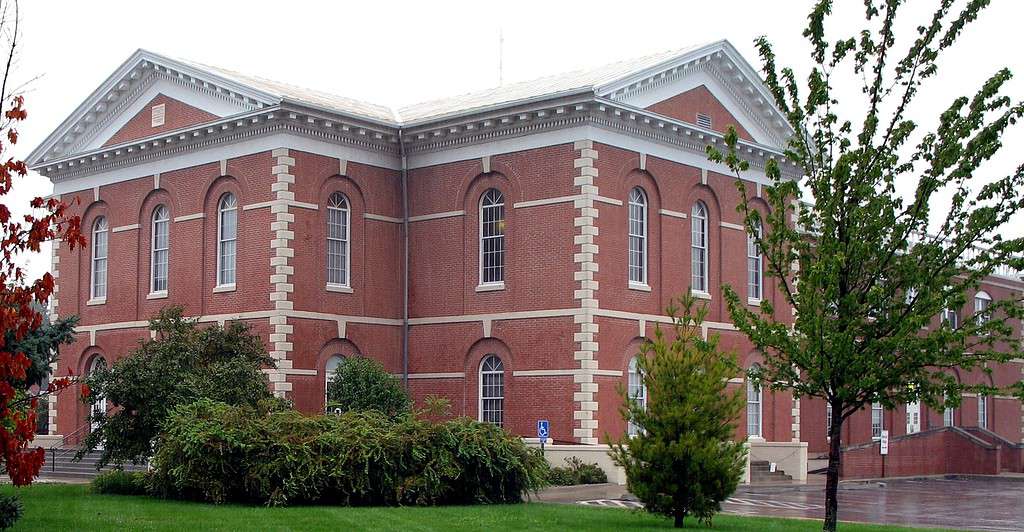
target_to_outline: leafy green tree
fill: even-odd
[[[31,330],[22,339],[16,339],[14,331],[8,330],[5,334],[7,344],[12,352],[20,352],[30,359],[31,365],[26,369],[23,384],[28,385],[44,383],[51,370],[50,364],[56,361],[59,356],[59,347],[63,344],[70,344],[74,339],[74,328],[80,319],[76,316],[69,316],[53,322],[45,320],[39,328]]]
[[[979,168],[1002,148],[1002,133],[1022,116],[1023,106],[1000,93],[1012,74],[1006,69],[996,71],[971,97],[961,96],[940,112],[935,128],[924,128],[909,117],[916,97],[938,73],[938,60],[989,2],[984,0],[967,1],[959,13],[951,12],[953,1],[943,0],[909,39],[897,40],[894,28],[906,26],[897,15],[904,2],[864,1],[864,29],[853,34],[827,39],[824,28],[833,8],[831,0],[816,2],[803,34],[811,44],[810,74],[803,88],[792,68],[778,68],[772,45],[763,37],[756,40],[768,88],[796,134],[791,138],[784,156],[805,174],[801,184],[782,178],[777,161],[768,160],[764,171],[773,183],[762,195],[771,207],[765,216],[755,209],[743,181],[736,179],[742,198],[739,210],[751,235],[764,226],[756,241],[764,256],[768,275],[776,279],[783,301],[797,313],[777,311],[767,299],[755,310],[729,286],[724,289],[733,322],[767,358],[753,378],[774,390],[791,390],[796,397],[818,397],[832,406],[824,530],[836,530],[842,424],[872,401],[889,408],[918,399],[935,408],[955,405],[964,390],[993,394],[991,387],[962,385],[949,370],[986,371],[989,362],[1004,362],[1020,353],[1020,339],[1013,336],[1009,321],[1023,316],[1020,296],[995,302],[980,314],[962,312],[966,297],[1001,266],[1024,267],[1024,238],[1005,238],[1003,228],[1024,206],[1024,167],[984,183]],[[729,132],[724,153],[709,145],[709,159],[726,163],[740,178],[749,170],[733,130]],[[958,327],[938,318],[948,309],[960,317]],[[860,91],[841,95],[840,81],[854,84]]]
[[[185,318],[179,306],[163,310],[150,321],[149,329],[157,334],[155,338],[141,341],[137,349],[105,370],[97,371],[85,380],[92,393],[85,399],[93,405],[104,399],[115,407],[108,412],[97,412],[91,421],[97,426],[86,438],[79,457],[92,450],[102,449],[98,467],[111,463],[144,462],[153,454],[157,439],[171,411],[176,407],[207,399],[233,405],[267,409],[273,400],[263,368],[273,366],[273,359],[267,355],[262,340],[241,323],[234,322],[224,326],[199,327],[195,319]]]
[[[394,419],[410,413],[412,404],[408,394],[398,379],[386,371],[382,364],[371,358],[359,356],[346,358],[337,368],[333,379],[329,384],[327,390],[327,407],[329,411],[337,412],[376,410]]]
[[[637,435],[619,441],[612,446],[611,455],[616,464],[626,469],[628,489],[643,502],[647,511],[672,517],[676,527],[682,527],[685,517],[692,515],[710,525],[712,517],[721,510],[721,503],[734,492],[744,470],[746,450],[741,442],[734,441],[735,426],[744,405],[742,390],[727,390],[728,382],[739,370],[734,354],[719,351],[717,334],[702,338],[701,325],[707,313],[706,305],[697,306],[692,296],[687,295],[680,299],[682,315],[674,303],[666,310],[672,321],[673,338],[667,338],[659,326],[653,340],[645,342],[637,359],[637,368],[647,392],[646,406],[620,385],[619,392],[624,398],[623,417],[637,427]]]

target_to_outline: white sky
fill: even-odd
[[[132,53],[140,48],[382,104],[403,104],[491,87],[498,83],[498,27],[504,34],[504,78],[507,83],[726,38],[759,70],[759,63],[751,40],[759,34],[769,35],[782,64],[802,65],[808,62],[803,31],[810,0],[686,2],[518,1],[424,2],[210,1],[175,0],[171,2],[22,0],[22,38],[16,77],[42,76],[30,83],[26,96],[29,119],[19,128],[21,136],[15,155],[23,157],[37,145]],[[919,119],[934,120],[955,96],[972,95],[984,80],[1004,65],[1024,77],[1024,57],[1016,43],[1024,4],[1011,0],[996,0],[967,31],[954,50],[946,54],[939,75],[915,102]],[[1019,128],[1006,136],[1002,156],[985,169],[993,175],[1005,174],[1020,163],[1024,134]],[[30,197],[50,193],[50,183],[39,175],[30,175],[4,200],[19,213]],[[861,0],[844,0],[855,11],[834,17],[831,28],[847,33],[861,24]],[[925,21],[937,0],[914,0],[910,28]],[[36,277],[50,267],[48,248],[39,256],[22,258]],[[1014,99],[1024,99],[1024,82],[1015,78],[1004,91]],[[1024,220],[1006,229],[1014,236],[1024,233]]]

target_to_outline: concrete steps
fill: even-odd
[[[750,461],[750,480],[751,484],[757,483],[774,482],[783,482],[792,481],[792,476],[777,468],[773,473],[769,461]]]
[[[55,480],[87,482],[96,477],[99,473],[116,469],[123,469],[127,471],[147,471],[146,466],[140,465],[126,464],[122,467],[107,466],[98,470],[97,465],[101,453],[97,451],[90,452],[83,457],[81,461],[74,461],[76,449],[47,449],[45,462],[38,478],[44,480]]]

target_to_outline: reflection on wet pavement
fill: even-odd
[[[1003,532],[1024,530],[1024,481],[994,478],[930,478],[887,481],[883,483],[845,485],[840,491],[840,520],[885,524],[949,528]],[[805,487],[798,489],[759,489],[755,486],[744,490],[723,504],[724,512],[742,515],[818,518],[823,518],[823,487]],[[591,505],[627,507],[638,507],[639,503],[627,500],[599,499],[581,502]]]

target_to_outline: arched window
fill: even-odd
[[[503,422],[504,382],[504,369],[502,361],[497,355],[489,354],[482,360],[480,368],[480,420],[502,426]]]
[[[627,392],[632,399],[640,406],[645,409],[647,405],[647,390],[643,380],[643,376],[639,368],[637,359],[633,358],[630,362],[628,368],[628,383]],[[632,437],[640,434],[640,428],[630,421],[628,424],[628,435]]]
[[[108,224],[105,217],[98,217],[93,224],[92,233],[92,255],[91,266],[90,299],[105,299],[107,294],[108,240]]]
[[[977,426],[981,428],[987,428],[987,414],[988,398],[984,395],[978,394],[978,422]]]
[[[943,426],[949,427],[954,426],[954,408],[950,407],[945,407],[943,414]],[[946,398],[946,396],[943,397]]]
[[[502,193],[495,189],[488,189],[482,196],[480,204],[480,276],[481,284],[504,283],[505,245],[504,234],[505,230],[504,201]]]
[[[691,290],[699,292],[708,292],[708,212],[704,203],[699,201],[693,205],[691,213]]]
[[[169,210],[163,205],[159,205],[153,210],[151,233],[151,293],[166,292],[168,288],[169,228]]]
[[[643,190],[639,187],[634,187],[630,193],[628,211],[628,242],[629,248],[628,253],[629,281],[634,283],[647,284],[647,199]]]
[[[350,213],[349,204],[344,195],[339,192],[333,192],[329,198],[327,208],[327,283],[332,285],[349,286],[350,239]]]
[[[982,325],[987,322],[990,317],[987,312],[990,305],[991,305],[992,299],[985,291],[980,291],[976,293],[974,300],[974,311],[978,325]]]
[[[760,386],[754,383],[753,379],[748,374],[747,381],[747,433],[748,437],[762,437],[762,390]]]
[[[90,409],[91,429],[94,430],[98,428],[99,422],[99,418],[105,415],[107,411],[107,405],[105,397],[101,395],[96,398]],[[104,357],[97,355],[91,360],[86,374],[92,376],[95,372],[106,370],[108,366]]]
[[[340,354],[335,354],[329,357],[325,365],[325,399],[327,396],[327,392],[331,383],[336,379],[336,373],[338,369],[344,361],[344,356]]]
[[[871,408],[871,419],[872,439],[881,439],[883,427],[883,409],[881,404],[877,402],[873,402]]]
[[[761,301],[763,292],[762,285],[763,280],[762,265],[762,256],[756,240],[762,236],[762,228],[759,222],[754,225],[754,232],[747,235],[747,255],[748,277],[748,299]]]
[[[218,205],[218,240],[217,263],[217,286],[235,285],[236,275],[237,214],[238,208],[236,197],[230,193],[225,193],[220,199]]]

